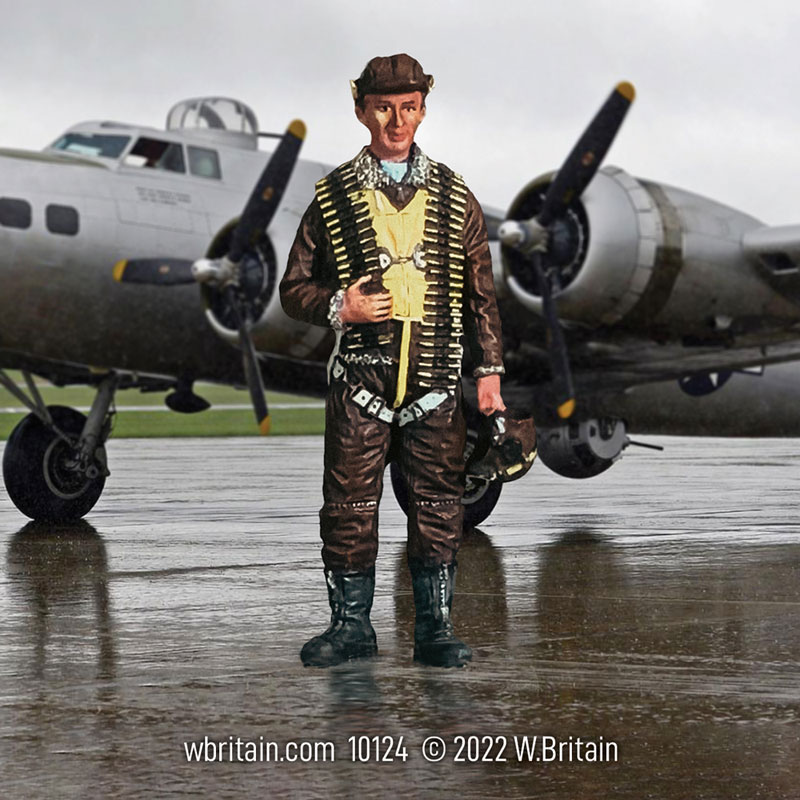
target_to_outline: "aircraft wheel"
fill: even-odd
[[[15,427],[6,443],[3,459],[3,476],[10,499],[22,513],[35,520],[59,521],[77,520],[89,512],[102,494],[105,482],[103,470],[95,477],[89,477],[78,467],[76,450],[49,429],[35,414],[29,414]],[[77,439],[82,431],[87,417],[72,408],[61,406],[50,406],[49,411],[55,424],[62,432]],[[101,445],[97,454],[100,461],[105,464],[105,450]]]
[[[464,529],[471,529],[476,527],[489,517],[498,502],[502,489],[502,481],[476,481],[468,478],[462,502],[464,506]],[[406,483],[399,466],[396,462],[391,462],[390,467],[390,474],[392,486],[397,501],[404,513],[408,514],[408,491]]]

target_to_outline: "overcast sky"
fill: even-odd
[[[303,155],[334,164],[350,158],[367,139],[352,113],[349,85],[370,57],[404,51],[416,56],[437,81],[417,140],[430,155],[462,173],[481,201],[504,209],[529,179],[557,167],[614,84],[625,78],[635,84],[638,97],[607,160],[633,174],[679,186],[739,208],[771,224],[800,223],[800,100],[797,44],[800,39],[800,6],[783,0],[670,0],[656,4],[623,0],[504,0],[405,0],[401,3],[354,0],[137,0],[133,2],[24,0],[0,0],[0,72],[3,82],[0,145],[41,149],[75,121],[104,118],[162,127],[170,105],[188,96],[224,94],[251,104],[263,130],[282,130],[290,119],[300,116],[310,128]]]

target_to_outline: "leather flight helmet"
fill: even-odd
[[[390,56],[376,57],[369,61],[358,79],[351,81],[351,90],[355,101],[363,100],[366,94],[402,94],[419,90],[424,98],[434,85],[433,76],[425,73],[418,61],[405,53]]]
[[[536,444],[536,433],[533,418],[508,408],[482,417],[475,449],[466,468],[468,475],[488,480],[513,481],[525,475],[531,467],[537,455]]]

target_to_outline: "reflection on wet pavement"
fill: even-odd
[[[404,551],[404,520],[390,496],[384,501],[375,611],[380,657],[327,670],[303,669],[297,655],[302,642],[328,625],[325,592],[317,542],[322,440],[313,438],[269,440],[113,441],[110,451],[112,475],[103,498],[86,523],[58,527],[27,524],[3,493],[0,505],[0,740],[4,796],[12,798],[89,797],[348,797],[357,792],[379,796],[549,798],[800,798],[800,532],[795,513],[799,457],[795,440],[747,441],[661,439],[666,453],[631,453],[605,475],[580,483],[559,478],[538,465],[520,482],[507,486],[494,516],[462,546],[454,615],[458,632],[475,649],[475,662],[452,672],[416,666],[411,659],[413,607]],[[282,755],[310,756],[316,742],[333,742],[335,762],[243,761],[274,742]],[[205,744],[224,753],[221,762],[187,763],[185,746]],[[420,749],[434,735],[448,746],[442,761],[426,762]],[[585,757],[610,752],[614,743],[618,760],[591,762]]]

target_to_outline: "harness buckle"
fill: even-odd
[[[362,388],[353,395],[353,400],[355,403],[363,408],[365,408],[370,401],[376,396],[367,390]]]

